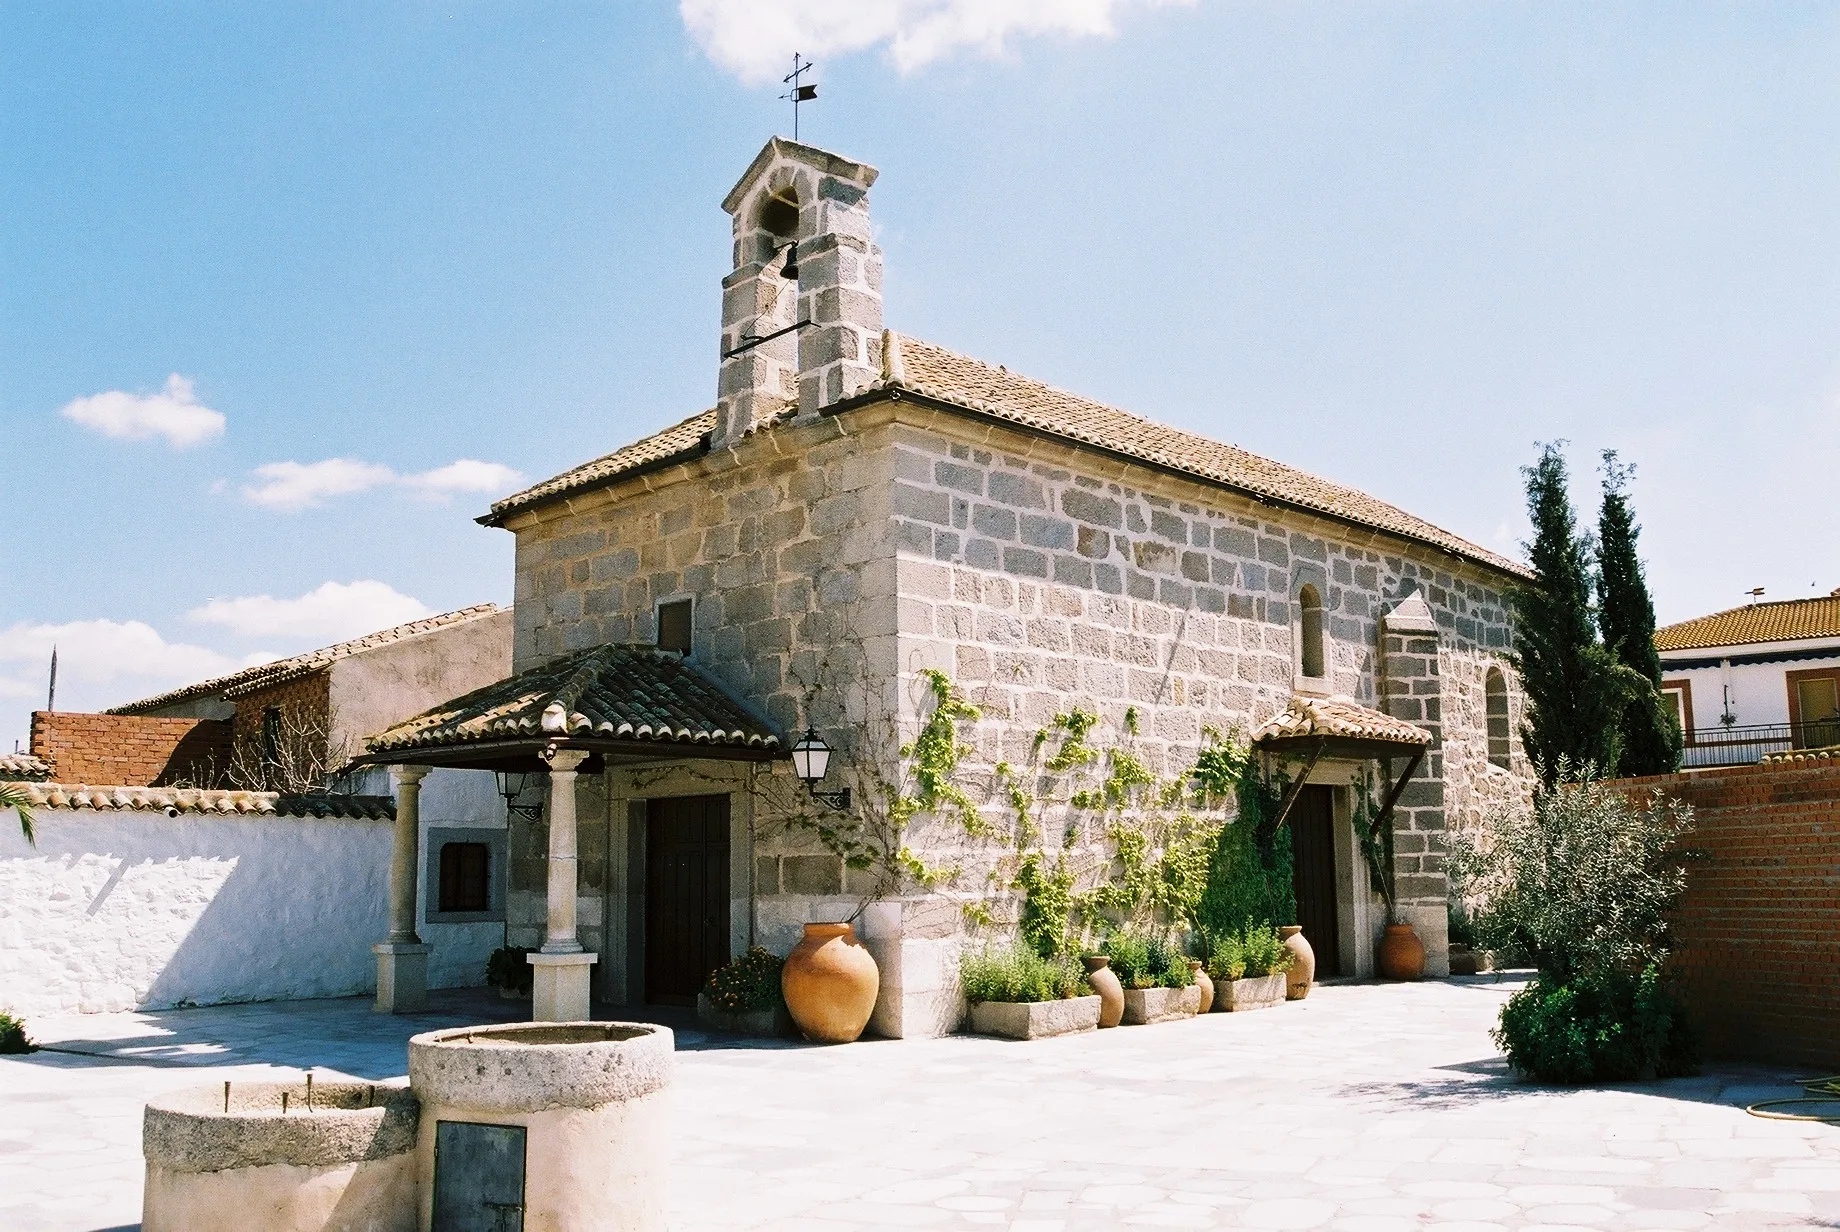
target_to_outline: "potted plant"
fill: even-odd
[[[781,993],[782,959],[761,946],[754,946],[711,974],[697,998],[697,1020],[711,1029],[755,1036],[777,1037],[793,1034],[794,1027]]]
[[[1371,794],[1364,782],[1357,784],[1357,798],[1353,824],[1369,872],[1370,884],[1385,902],[1387,924],[1376,955],[1379,972],[1384,979],[1415,980],[1423,977],[1426,955],[1424,946],[1410,923],[1400,914],[1395,888],[1393,836],[1390,821],[1377,811]]]
[[[1109,940],[1110,965],[1124,988],[1123,1022],[1128,1025],[1144,1025],[1192,1017],[1198,1012],[1200,996],[1184,953],[1160,935],[1123,931],[1113,934]]]
[[[1277,930],[1264,926],[1252,926],[1238,934],[1228,934],[1215,938],[1210,948],[1209,967],[1216,984],[1215,1010],[1229,1012],[1266,1008],[1283,1003],[1287,994],[1286,974],[1292,962],[1292,955]]]
[[[486,984],[497,989],[501,998],[511,1000],[531,997],[534,973],[526,957],[532,952],[529,948],[505,945],[492,952],[486,964]]]
[[[961,983],[970,1008],[970,1027],[976,1033],[1016,1039],[1033,1039],[1097,1029],[1102,998],[1090,991],[1085,974],[1072,959],[1062,956],[1044,958],[1026,946],[1014,944],[1006,948],[988,948],[980,952],[965,952],[961,957]]]

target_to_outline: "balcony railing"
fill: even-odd
[[[1826,719],[1806,723],[1697,728],[1683,749],[1682,769],[1694,769],[1757,764],[1765,754],[1803,748],[1817,748],[1840,744],[1840,719]]]

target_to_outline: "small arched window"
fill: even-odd
[[[759,226],[780,241],[789,241],[796,237],[800,215],[800,209],[796,194],[789,186],[770,195],[763,201],[758,216]]]
[[[1511,759],[1509,707],[1505,676],[1499,668],[1490,667],[1485,678],[1485,692],[1488,756],[1489,762],[1496,767],[1509,768]]]
[[[1300,620],[1300,673],[1305,678],[1320,679],[1326,675],[1324,645],[1322,600],[1315,586],[1305,584],[1299,592]]]

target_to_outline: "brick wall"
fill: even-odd
[[[101,786],[142,786],[169,785],[177,781],[199,782],[227,762],[231,728],[227,721],[65,712],[34,712],[31,725],[31,752],[51,765],[54,781]]]
[[[1623,781],[1633,789],[1657,788],[1694,806],[1697,828],[1689,841],[1711,857],[1691,869],[1673,963],[1710,1054],[1816,1067],[1829,1074],[1840,1064],[1840,758],[1800,765],[1766,765]]]

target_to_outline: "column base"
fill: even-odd
[[[598,955],[590,952],[562,953],[535,952],[526,957],[533,968],[533,1021],[578,1022],[590,1020],[590,968],[598,959]]]
[[[377,988],[374,1012],[395,1014],[419,1011],[426,1007],[428,962],[431,946],[423,943],[406,943],[384,942],[372,946],[377,961]]]

